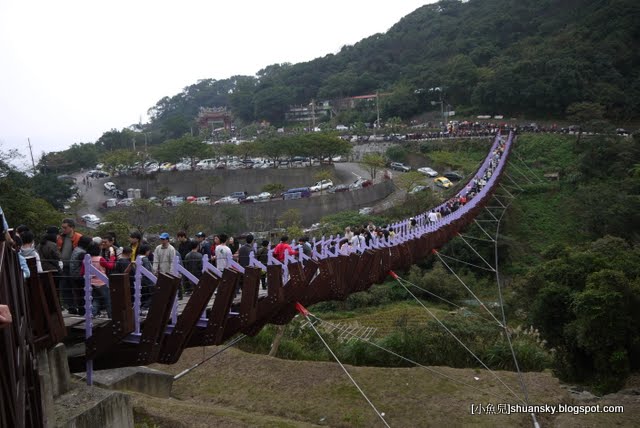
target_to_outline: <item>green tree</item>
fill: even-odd
[[[301,215],[299,210],[293,208],[286,211],[279,217],[278,222],[278,226],[281,228],[285,228],[289,237],[295,239],[302,235],[302,229],[301,224],[302,220]]]
[[[631,367],[631,360],[638,351],[637,338],[640,333],[640,319],[635,309],[640,302],[640,288],[637,284],[631,285],[623,273],[612,270],[603,270],[592,274],[588,277],[585,291],[577,296],[574,303],[576,337],[578,345],[586,350],[593,360],[599,389],[603,392],[615,391],[623,385]]]
[[[101,159],[104,165],[104,169],[113,174],[117,172],[123,171],[133,167],[143,159],[138,153],[135,153],[127,149],[119,149],[104,153]]]
[[[194,204],[186,203],[177,207],[177,210],[173,211],[169,221],[169,228],[174,231],[179,231],[181,230],[186,232],[188,236],[195,234],[198,231],[207,229],[207,225],[202,221],[203,217],[202,207],[200,207]]]
[[[329,159],[330,164],[335,156],[348,156],[351,152],[351,144],[338,137],[335,133],[330,133],[317,132],[313,133],[305,134],[304,141],[313,156],[320,159]]]
[[[154,217],[154,213],[158,213],[163,208],[158,207],[148,200],[144,199],[137,199],[133,201],[133,206],[127,209],[127,217],[130,224],[141,233],[144,234],[149,225],[149,219]]]
[[[268,192],[272,194],[273,195],[278,195],[284,191],[285,190],[285,186],[283,184],[279,183],[268,183],[263,186],[262,189],[263,192]]]
[[[403,147],[399,146],[392,146],[387,149],[386,154],[387,158],[388,158],[393,161],[398,162],[405,162],[407,157],[407,152]]]
[[[385,128],[392,133],[397,133],[401,131],[404,127],[405,126],[400,117],[396,116],[395,116],[388,119],[385,124]]]
[[[381,154],[377,153],[368,153],[364,155],[361,163],[368,171],[372,180],[376,180],[377,174],[380,169],[384,169],[385,165],[385,159]]]
[[[189,159],[192,169],[195,169],[196,159],[205,158],[212,152],[210,146],[203,142],[200,137],[193,137],[188,134],[184,134],[181,138],[168,140],[155,148],[152,153],[157,161],[176,163],[183,159]]]
[[[416,171],[412,170],[397,177],[396,180],[400,188],[408,193],[410,191],[417,185],[424,182],[424,176]]]
[[[39,197],[47,201],[55,208],[59,210],[64,206],[66,200],[70,198],[74,193],[72,186],[69,182],[60,180],[53,174],[37,174],[32,177],[31,184],[35,196]]]

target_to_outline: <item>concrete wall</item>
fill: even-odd
[[[237,191],[245,191],[251,194],[255,194],[261,192],[264,185],[271,183],[279,183],[284,185],[285,189],[310,186],[316,183],[315,175],[323,169],[328,169],[333,173],[339,183],[350,183],[354,181],[354,177],[350,173],[338,171],[332,165],[322,166],[276,169],[205,170],[207,171],[162,172],[141,176],[121,176],[111,179],[119,189],[140,188],[144,197],[157,196],[158,190],[165,187],[170,189],[170,195],[195,196],[225,196]]]

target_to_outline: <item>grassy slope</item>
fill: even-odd
[[[334,324],[343,323],[357,323],[363,326],[376,328],[376,333],[374,337],[384,336],[394,330],[399,322],[406,320],[406,326],[416,326],[421,325],[433,318],[420,306],[412,301],[405,301],[381,306],[361,308],[346,312],[318,313],[319,318]],[[430,309],[437,317],[441,318],[450,310],[455,308],[448,309],[443,306],[439,308],[430,304]]]
[[[249,354],[231,348],[174,383],[172,399],[161,399],[135,394],[134,403],[138,421],[154,422],[163,427],[307,427],[311,426],[362,427],[382,426],[377,416],[351,383],[338,365],[333,363],[291,361]],[[386,421],[393,427],[487,426],[531,427],[531,419],[525,414],[503,415],[470,415],[470,404],[517,402],[488,371],[439,367],[433,369],[479,389],[475,389],[453,382],[422,368],[391,369],[347,366],[347,369],[377,408],[386,414]],[[634,426],[640,405],[629,397],[623,415],[537,415],[542,426]],[[530,402],[540,404],[573,403],[559,382],[548,373],[525,373],[524,377],[529,389]],[[208,356],[216,351],[216,347],[188,349],[174,366],[154,365],[159,369],[175,374],[201,361],[203,353]],[[500,379],[519,393],[517,375],[511,372],[496,372]],[[621,404],[608,399],[608,404]]]
[[[518,137],[507,173],[515,181],[525,189],[515,200],[505,218],[503,232],[511,241],[511,260],[514,264],[529,265],[538,261],[540,253],[549,246],[556,244],[574,245],[585,241],[587,237],[582,233],[580,224],[575,215],[578,208],[575,202],[576,192],[575,186],[571,181],[571,177],[575,175],[577,160],[572,148],[576,136],[538,135],[525,135]],[[560,182],[550,182],[542,177],[548,172],[560,172]],[[504,181],[505,185],[512,185],[508,178]],[[525,176],[535,183],[530,184]],[[536,182],[534,175],[538,178]]]
[[[359,427],[380,426],[379,419],[336,363],[288,361],[231,350],[223,353],[174,384],[173,394],[177,400],[161,400],[137,395],[135,401],[137,411],[180,421],[190,426],[306,426],[317,425],[341,427]],[[470,403],[515,402],[506,389],[487,372],[472,370],[461,370],[442,367],[434,369],[502,398],[496,397],[455,383],[421,368],[387,369],[360,367],[347,367],[350,373],[380,411],[385,412],[388,423],[395,427],[440,426],[447,424],[457,426],[475,424],[482,426],[531,426],[526,415],[473,416],[469,412]],[[533,386],[530,395],[540,402],[565,402],[564,392],[553,377],[547,374],[526,374]],[[187,350],[177,365],[161,368],[175,374],[200,360],[203,354],[200,349]],[[517,379],[514,373],[500,372],[498,374],[512,389],[517,390]],[[214,353],[215,347],[205,349],[206,356]]]

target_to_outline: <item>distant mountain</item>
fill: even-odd
[[[440,93],[429,92],[429,88],[443,88],[443,100],[458,110],[479,113],[527,114],[533,116],[563,116],[570,103],[586,101],[602,104],[609,118],[619,120],[639,117],[640,107],[640,2],[633,0],[443,0],[438,3],[424,6],[403,18],[386,33],[376,34],[340,51],[305,63],[268,65],[254,76],[237,76],[222,80],[204,80],[186,88],[179,94],[161,100],[150,110],[154,126],[188,126],[201,106],[228,106],[238,118],[248,121],[265,119],[280,124],[289,105],[307,104],[313,99],[319,100],[373,93],[377,90],[394,93],[384,101],[384,115],[406,118],[431,108],[430,101],[439,101]]]

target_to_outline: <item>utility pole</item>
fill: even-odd
[[[311,100],[312,108],[312,131],[315,131],[316,124],[315,111],[315,100],[313,99]]]
[[[33,172],[35,176],[36,173],[36,168],[33,155],[32,147],[30,142],[30,138],[28,136],[28,147],[29,145],[30,154],[32,162]]]
[[[377,128],[381,127],[380,126],[380,120],[379,101],[379,92],[377,89],[376,94],[376,104],[377,122]],[[374,127],[374,135],[378,135],[376,133],[376,127]]]

